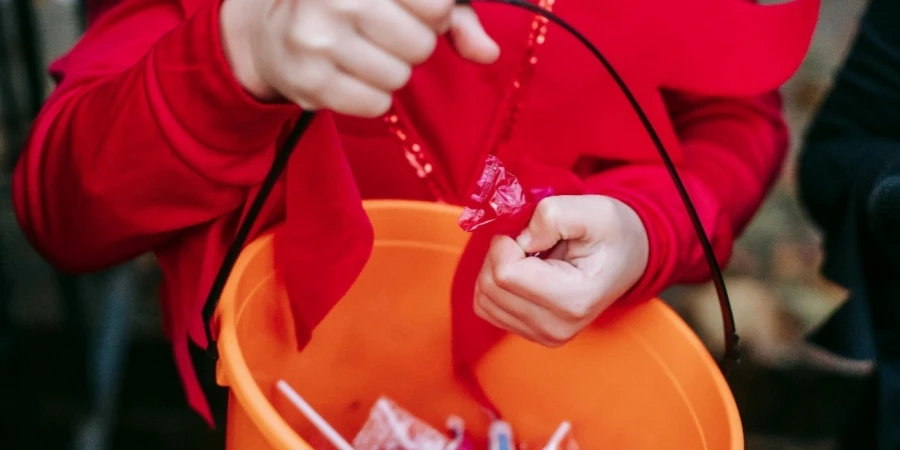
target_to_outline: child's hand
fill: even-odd
[[[638,215],[624,203],[606,196],[585,195],[549,197],[541,201],[527,229],[516,240],[501,235],[494,239],[477,282],[475,296],[475,311],[479,316],[495,325],[547,346],[558,346],[570,340],[634,285],[644,272],[648,262],[648,240],[646,231]],[[525,255],[550,251],[546,260]]]
[[[437,36],[449,32],[458,52],[468,59],[483,63],[493,62],[499,54],[498,45],[485,33],[472,8],[454,6],[453,0],[225,0],[221,12],[222,41],[234,74],[245,88],[260,99],[275,99],[280,96],[296,103],[305,109],[328,109],[347,114],[368,117],[382,115],[390,106],[392,92],[404,86],[410,77],[412,66],[426,60],[435,49]]]

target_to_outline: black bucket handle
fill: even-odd
[[[524,0],[456,0],[456,4],[468,4],[480,2],[505,4],[517,7],[541,16],[561,27],[583,44],[604,67],[614,80],[637,115],[666,167],[684,205],[703,250],[717,294],[724,328],[725,340],[725,352],[719,363],[720,370],[726,375],[739,360],[738,337],[730,301],[721,268],[715,256],[712,245],[703,228],[702,223],[677,170],[655,129],[624,81],[601,52],[579,31],[552,12]],[[291,155],[315,116],[314,111],[304,111],[276,153],[274,161],[235,236],[217,273],[204,305],[202,314],[207,342],[206,353],[216,360],[218,356],[211,328],[211,323],[222,292],[252,228],[273,187],[283,172]]]

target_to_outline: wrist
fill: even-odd
[[[299,109],[295,104],[263,103],[248,93],[232,74],[222,47],[221,26],[221,4],[218,0],[204,3],[184,24],[162,37],[155,45],[148,57],[150,66],[147,75],[148,98],[162,123],[178,131],[171,139],[191,139],[192,145],[176,146],[185,150],[181,155],[193,167],[208,167],[211,163],[206,159],[233,158],[233,154],[260,155],[260,161],[269,160],[263,164],[271,164],[271,154],[266,150],[272,148],[286,124],[297,115]],[[237,172],[244,164],[236,164],[232,161],[222,163],[216,170]]]
[[[628,232],[634,234],[632,238],[634,259],[642,265],[636,269],[633,283],[629,288],[619,299],[619,304],[628,304],[638,301],[644,301],[657,295],[671,283],[673,273],[670,265],[676,253],[672,247],[673,241],[670,235],[671,229],[664,225],[657,210],[649,205],[639,197],[619,194],[612,194],[611,197],[621,204],[622,209],[626,211],[625,215],[628,219]]]
[[[645,273],[649,264],[649,234],[646,223],[644,218],[639,215],[632,206],[614,197],[609,197],[616,205],[622,219],[623,231],[628,237],[630,243],[632,259],[636,264],[635,269],[637,272],[635,278],[635,282]]]
[[[235,0],[227,0],[222,3],[220,10],[220,23],[221,45],[232,75],[247,92],[260,101],[271,101],[278,98],[278,94],[262,77],[256,67],[251,46],[250,32],[246,23],[247,12],[242,10],[242,2]]]

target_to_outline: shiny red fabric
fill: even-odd
[[[125,0],[96,17],[82,41],[50,67],[58,85],[38,117],[13,177],[15,213],[30,242],[55,266],[70,273],[98,270],[152,250],[164,274],[161,297],[165,328],[190,404],[208,419],[209,413],[187,352],[188,339],[206,346],[200,312],[208,289],[239,222],[272,161],[275,148],[300,113],[296,105],[260,103],[248,95],[232,77],[220,44],[217,0]],[[528,185],[553,187],[555,193],[586,193],[613,196],[631,206],[645,223],[651,247],[648,270],[624,301],[646,299],[673,283],[701,281],[709,277],[702,252],[680,200],[641,125],[607,74],[575,40],[551,26],[537,49],[529,39],[535,22],[532,16],[498,5],[477,6],[482,22],[503,49],[499,62],[486,68],[461,60],[443,40],[430,60],[416,69],[408,86],[395,95],[395,111],[406,130],[401,141],[381,119],[368,120],[321,113],[297,149],[283,181],[276,186],[250,237],[284,221],[285,233],[279,236],[279,266],[289,288],[300,347],[354,279],[370,251],[371,229],[358,202],[360,198],[436,199],[403,153],[412,140],[430,156],[446,201],[462,203],[487,155],[495,154]],[[805,0],[765,7],[729,0],[621,0],[598,2],[555,0],[553,10],[581,29],[606,52],[647,111],[679,167],[720,261],[728,259],[734,237],[750,220],[779,171],[788,143],[776,88],[798,65],[811,36],[818,0]],[[471,310],[472,282],[483,257],[487,233],[476,233],[462,260],[453,289],[454,316],[479,323]],[[454,347],[458,360],[473,360],[497,332],[480,324],[470,341]]]

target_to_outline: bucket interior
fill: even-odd
[[[315,449],[332,448],[274,386],[283,378],[349,441],[362,426],[378,396],[386,396],[443,432],[448,415],[462,416],[468,430],[483,440],[489,419],[452,375],[451,359],[449,291],[454,270],[467,236],[455,226],[458,208],[393,201],[366,204],[377,235],[372,258],[357,283],[315,331],[308,347],[298,354],[287,299],[273,269],[271,242],[255,244],[232,275],[236,280],[223,298],[223,336],[233,325],[236,348],[220,345],[223,363],[234,374],[249,372],[263,397],[256,396],[234,376],[224,382],[240,394],[230,407],[255,418],[254,427],[265,428],[258,411],[274,409],[300,437]],[[638,306],[606,312],[598,323],[561,348],[548,349],[511,335],[490,351],[475,369],[484,387],[513,427],[517,438],[538,450],[563,420],[571,421],[575,438],[581,449],[652,449],[687,450],[743,448],[740,423],[730,391],[706,350],[677,315],[657,299]],[[279,440],[277,434],[267,434],[267,440]],[[272,448],[285,448],[280,443],[270,442]]]

